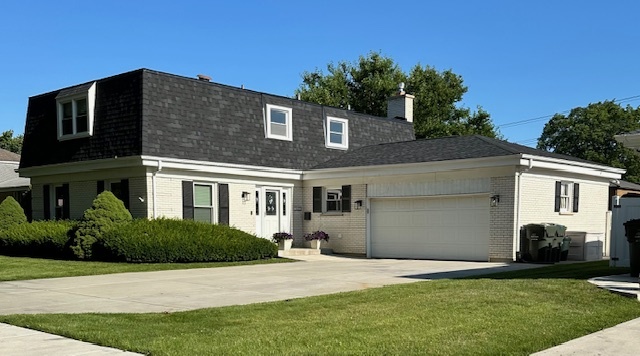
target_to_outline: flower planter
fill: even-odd
[[[311,249],[320,249],[322,240],[312,240],[310,241],[311,247]]]
[[[293,240],[291,239],[286,239],[278,242],[278,249],[286,251],[291,249]]]

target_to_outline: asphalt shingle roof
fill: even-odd
[[[20,160],[20,155],[7,150],[3,149],[0,148],[0,161],[4,161],[19,162]]]
[[[508,142],[477,135],[470,136],[455,136],[390,143],[367,146],[347,153],[335,159],[327,161],[314,167],[314,169],[351,167],[416,163],[504,156],[518,154],[527,154],[586,163],[596,163],[569,156],[554,153]]]

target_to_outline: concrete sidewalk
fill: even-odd
[[[603,355],[630,356],[639,354],[640,350],[640,317],[597,332],[567,342],[552,348],[533,354],[536,356],[559,355],[563,356],[574,355]],[[620,295],[640,300],[640,287],[638,278],[632,277],[628,275],[617,275],[591,278],[589,282],[601,288]]]
[[[43,355],[50,356],[67,356],[71,355],[104,356],[120,355],[125,356],[141,355],[136,353],[126,352],[118,349],[98,346],[93,344],[33,330],[0,323],[0,355],[7,356],[39,356]]]

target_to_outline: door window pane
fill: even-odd
[[[267,192],[266,193],[266,215],[277,215],[277,192],[269,191]]]

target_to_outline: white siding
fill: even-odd
[[[373,183],[368,185],[368,193],[369,197],[398,197],[421,196],[450,195],[455,194],[466,194],[485,193],[490,190],[490,178],[451,179],[441,180],[435,180],[435,174],[433,179],[422,181],[405,182]]]

